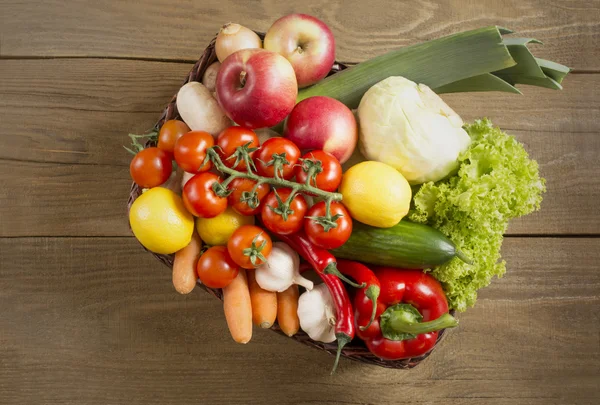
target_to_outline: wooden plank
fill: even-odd
[[[68,165],[46,164],[0,160],[0,236],[63,236],[67,235],[82,236],[131,235],[128,226],[126,204],[131,183],[128,168],[122,166]]]
[[[146,253],[130,238],[0,238],[0,305],[4,310],[0,320],[0,388],[4,404],[39,403],[42,394],[45,404],[74,403],[99,404],[111,403],[154,404],[195,402],[210,403],[247,403],[251,397],[254,404],[396,404],[401,397],[406,403],[501,404],[593,404],[597,398],[597,383],[600,376],[600,326],[597,310],[600,299],[600,239],[509,238],[503,252],[509,263],[508,274],[482,291],[476,307],[458,316],[461,323],[426,362],[411,371],[394,371],[342,360],[337,375],[328,377],[333,358],[267,331],[257,331],[248,346],[236,345],[229,339],[220,303],[205,292],[195,292],[185,298],[174,293],[168,270]]]
[[[207,0],[200,3],[189,0],[179,1],[176,8],[167,0],[153,0],[140,3],[104,0],[71,2],[68,8],[63,7],[62,2],[54,0],[34,3],[23,1],[4,2],[0,5],[1,55],[10,57],[33,56],[106,56],[195,60],[222,24],[231,21],[239,22],[257,30],[267,30],[276,17],[293,12],[302,12],[321,17],[331,28],[336,36],[338,57],[342,61],[359,61],[381,54],[394,48],[436,38],[463,30],[492,25],[508,27],[525,37],[536,37],[545,42],[545,46],[536,48],[536,55],[579,69],[587,70],[600,68],[600,43],[596,40],[600,30],[600,9],[597,4],[582,0],[560,1],[527,0],[504,2],[489,0],[480,1],[404,2],[390,2],[385,0],[361,1],[330,2],[323,0],[308,2],[298,0],[283,2],[272,0],[254,0],[241,3],[233,0]]]

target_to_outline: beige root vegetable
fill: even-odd
[[[193,232],[191,241],[186,247],[175,253],[175,256],[173,266],[173,284],[177,292],[181,294],[188,294],[193,290],[196,284],[197,280],[196,266],[199,258],[202,245],[202,241],[196,232]]]
[[[217,75],[221,64],[218,61],[213,63],[206,69],[204,74],[202,78],[202,83],[211,93],[215,91],[216,81]]]
[[[190,82],[181,87],[177,95],[177,108],[181,117],[188,126],[193,130],[202,130],[210,133],[215,137],[224,129],[232,125],[231,121],[225,114],[216,100],[208,89],[202,84],[198,82]]]
[[[262,42],[259,36],[253,31],[241,25],[234,23],[228,23],[222,27],[216,39],[215,48],[218,60],[222,62],[231,54],[239,50],[245,49],[262,48]]]

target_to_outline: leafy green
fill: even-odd
[[[472,139],[471,146],[459,157],[460,165],[458,174],[435,183],[431,182],[423,184],[415,194],[409,219],[415,222],[426,223],[438,229],[452,240],[462,252],[472,259],[474,265],[469,265],[455,258],[449,262],[432,270],[432,275],[442,283],[452,308],[462,311],[475,304],[478,289],[488,285],[494,276],[501,277],[506,271],[505,261],[500,260],[500,251],[503,235],[510,219],[522,216],[539,209],[546,183],[539,175],[537,162],[530,159],[522,144],[496,127],[489,120],[485,119],[464,127]]]

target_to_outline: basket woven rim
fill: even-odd
[[[362,341],[357,337],[342,350],[341,356],[358,362],[375,365],[386,368],[399,369],[409,369],[415,367],[428,357],[448,333],[444,328],[438,332],[438,336],[433,349],[421,356],[406,359],[390,361],[381,359],[371,353]],[[191,81],[200,81],[207,67],[217,60],[215,49],[216,36],[210,43],[198,60],[194,65],[183,82],[182,86]],[[332,355],[336,355],[337,343],[325,343],[313,341],[304,331],[300,330],[297,334],[289,338],[311,347],[327,352]],[[174,95],[169,103],[164,109],[160,117],[154,126],[154,130],[158,131],[165,121],[180,118],[176,105],[176,95]],[[132,183],[127,205],[128,215],[133,202],[142,194],[142,190],[137,184]],[[141,246],[165,265],[172,270],[174,255],[167,255],[157,254],[148,250]],[[208,288],[199,282],[198,286],[222,301],[222,295],[221,290]],[[335,62],[329,74],[334,74],[347,68],[343,63]],[[271,330],[287,337],[281,330],[278,325],[274,324]],[[257,32],[263,39],[264,33]],[[146,147],[154,145],[148,143]]]

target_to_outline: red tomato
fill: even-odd
[[[183,189],[183,202],[188,211],[195,216],[203,218],[212,218],[224,212],[227,207],[227,198],[217,196],[213,190],[212,185],[216,182],[221,182],[221,178],[215,174],[211,173],[200,173],[191,178],[185,185]]]
[[[332,217],[339,215],[341,216],[334,221],[338,226],[325,231],[324,226],[318,223],[315,219],[310,217],[321,217],[326,215],[326,203],[322,201],[311,207],[304,221],[304,225],[305,231],[311,243],[327,250],[337,248],[343,245],[349,238],[352,232],[352,220],[350,214],[342,203],[336,202],[331,202],[330,212]]]
[[[229,254],[235,263],[241,267],[247,269],[253,269],[266,261],[272,250],[272,242],[270,237],[265,230],[253,225],[245,225],[240,227],[233,233],[228,242],[227,247]]]
[[[266,165],[274,159],[281,161],[281,170],[278,174],[280,178],[289,179],[293,177],[294,173],[294,168],[300,156],[300,150],[294,143],[289,140],[284,138],[277,137],[266,140],[255,154],[254,159],[258,174],[267,177],[275,177],[275,165]]]
[[[135,183],[144,188],[150,188],[158,186],[162,184],[169,179],[172,171],[172,163],[171,156],[166,152],[156,147],[151,147],[142,150],[135,155],[130,164],[130,174]]]
[[[183,135],[176,141],[174,149],[174,156],[177,163],[184,171],[191,173],[198,173],[208,171],[212,167],[212,163],[210,161],[204,165],[207,149],[214,145],[214,139],[210,133],[202,131],[192,131]]]
[[[166,151],[170,153],[174,153],[174,147],[176,142],[181,136],[190,131],[190,129],[183,121],[175,120],[167,120],[160,129],[158,136],[158,148]]]
[[[261,218],[265,227],[272,232],[277,234],[284,235],[292,234],[300,230],[303,224],[303,220],[307,210],[307,204],[304,198],[301,194],[296,194],[286,210],[280,206],[287,201],[290,195],[292,190],[288,188],[281,188],[270,193],[263,202],[261,213]]]
[[[239,267],[231,258],[225,246],[213,246],[204,252],[198,261],[196,269],[200,281],[206,286],[210,288],[223,288],[229,285],[232,281],[238,275]]]
[[[221,148],[217,150],[222,161],[226,166],[239,171],[246,171],[246,164],[244,159],[238,159],[235,154],[238,147],[246,146],[249,148],[259,148],[259,140],[257,135],[250,129],[239,126],[233,126],[226,129],[220,133],[217,139],[217,145]],[[255,151],[249,153],[250,158],[252,158],[255,152]],[[236,160],[239,162],[234,166]]]
[[[269,192],[270,190],[270,185],[263,183],[256,188],[257,197],[259,205],[255,208],[250,207],[247,202],[242,202],[244,192],[251,192],[257,183],[253,180],[242,178],[235,178],[230,184],[228,188],[233,191],[228,198],[229,204],[234,210],[243,215],[257,215],[260,211],[260,205]]]
[[[315,150],[304,154],[302,163],[295,168],[296,181],[302,184],[306,183],[308,176],[307,169],[312,166],[317,170],[316,178],[316,182],[311,178],[310,185],[325,191],[332,192],[336,190],[341,182],[342,176],[342,168],[340,162],[331,154],[322,150]],[[320,171],[318,171],[319,163],[320,161]]]

